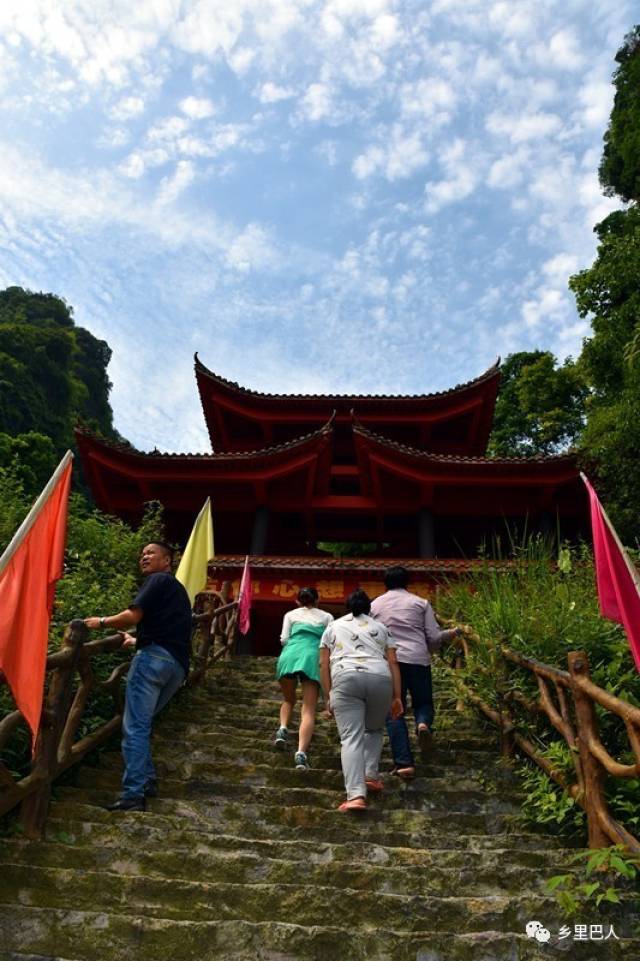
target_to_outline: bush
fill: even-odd
[[[480,637],[480,644],[471,643],[471,654],[462,672],[463,680],[494,708],[509,690],[518,690],[530,699],[537,699],[538,689],[534,674],[510,664],[505,674],[500,645],[566,671],[568,652],[578,650],[587,652],[593,681],[606,690],[636,706],[640,705],[640,676],[635,668],[626,637],[620,626],[602,618],[599,612],[592,556],[587,547],[562,548],[559,558],[550,540],[535,537],[513,548],[509,560],[485,561],[479,569],[466,578],[449,584],[438,601],[441,615],[470,624]],[[535,772],[530,788],[545,804],[530,804],[526,810],[533,821],[552,820],[565,825],[575,824],[576,809],[555,790],[545,774]],[[564,740],[547,720],[517,708],[518,730],[536,742],[540,752],[556,764],[559,752],[569,757]],[[596,707],[601,737],[610,754],[624,763],[634,763],[625,726],[617,716]],[[633,782],[610,778],[606,788],[612,811],[633,832],[640,820],[633,798]]]

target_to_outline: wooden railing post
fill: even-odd
[[[588,697],[574,681],[579,677],[590,677],[588,657],[585,652],[578,651],[568,653],[568,664],[575,707],[578,745],[583,778],[584,804],[587,817],[589,848],[607,847],[612,843],[600,823],[600,812],[607,813],[608,809],[604,792],[604,768],[591,751],[589,745],[591,741],[599,741],[597,718],[593,701]]]
[[[32,770],[40,783],[40,787],[26,797],[21,806],[20,819],[25,835],[32,839],[39,839],[42,834],[50,802],[52,781],[56,775],[58,746],[66,721],[72,697],[73,680],[81,647],[88,640],[88,630],[82,620],[74,620],[66,629],[61,648],[72,648],[72,656],[68,663],[53,670],[50,677],[48,692],[41,725],[36,742]]]
[[[501,755],[504,761],[513,761],[516,745],[514,734],[514,722],[508,707],[507,696],[509,688],[509,664],[497,649],[500,657],[499,675],[500,679],[497,687],[499,696],[500,734]]]

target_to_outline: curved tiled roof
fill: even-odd
[[[574,454],[538,455],[530,457],[503,457],[497,458],[447,454],[441,454],[417,449],[397,441],[392,440],[371,431],[363,426],[353,414],[353,432],[379,445],[394,451],[428,462],[443,464],[455,464],[473,466],[494,466],[498,467],[523,465],[538,466],[553,464],[560,466],[575,466],[575,458]]]
[[[246,397],[270,401],[276,400],[321,401],[321,402],[334,400],[338,402],[363,401],[417,401],[444,398],[471,389],[498,377],[500,373],[500,358],[482,374],[472,380],[443,391],[424,394],[399,394],[395,395],[373,394],[317,394],[293,393],[289,394],[261,392],[244,387],[233,381],[227,379],[212,371],[203,364],[196,351],[194,358],[194,364],[196,375],[201,374],[227,390]]]
[[[297,556],[281,555],[251,555],[250,562],[252,569],[266,571],[273,569],[279,572],[285,570],[298,570],[346,573],[350,571],[373,571],[382,573],[391,566],[400,565],[414,573],[456,573],[484,567],[507,569],[512,566],[513,562],[502,560],[455,558],[400,558],[373,556],[353,557],[335,557],[328,555],[301,555]],[[209,564],[209,570],[235,568],[242,570],[245,562],[245,554],[216,555]]]
[[[81,425],[76,426],[74,430],[76,436],[87,438],[90,442],[122,454],[147,460],[152,459],[160,459],[164,461],[197,462],[208,461],[223,462],[227,461],[248,460],[271,456],[290,451],[302,447],[331,434],[333,429],[334,414],[326,423],[317,430],[280,444],[265,448],[249,451],[227,451],[220,453],[169,453],[156,450],[148,452],[141,451],[126,443],[119,442],[96,436],[92,431]]]

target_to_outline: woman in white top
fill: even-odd
[[[385,720],[389,711],[394,718],[404,713],[400,693],[401,684],[394,643],[386,627],[369,616],[371,602],[365,591],[357,590],[348,597],[346,604],[349,613],[338,619],[325,630],[321,640],[320,663],[321,682],[330,713],[334,715],[341,739],[341,758],[347,798],[339,807],[340,812],[366,810],[367,792],[380,793],[384,788],[378,774]]]
[[[316,588],[308,587],[300,590],[298,594],[298,608],[285,614],[281,636],[282,652],[276,664],[276,676],[279,681],[283,696],[280,712],[280,725],[275,738],[275,747],[285,749],[288,743],[288,730],[296,700],[297,681],[301,681],[302,693],[301,719],[299,728],[298,749],[293,759],[297,770],[309,770],[307,754],[315,726],[315,717],[320,683],[319,668],[319,642],[325,629],[333,620],[332,615],[317,608],[318,594]]]

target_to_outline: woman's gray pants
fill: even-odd
[[[389,711],[392,698],[392,679],[390,673],[386,675],[354,670],[338,671],[332,679],[330,703],[333,710],[341,740],[341,760],[348,801],[357,797],[367,797],[365,779],[377,779],[379,775],[379,763],[382,750],[385,719]]]

